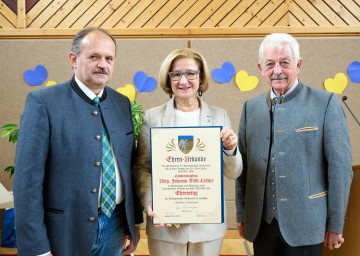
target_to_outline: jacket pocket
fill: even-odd
[[[296,129],[294,130],[297,132],[301,132],[314,131],[319,130],[319,127],[317,126],[314,126],[310,127],[304,127]]]
[[[309,196],[309,199],[314,199],[325,196],[327,195],[328,191],[325,191],[312,195]]]
[[[64,211],[60,209],[53,208],[47,207],[45,207],[45,211],[50,213],[63,214],[64,214]]]

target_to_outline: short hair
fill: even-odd
[[[262,65],[264,50],[267,47],[280,49],[286,45],[290,45],[292,51],[294,56],[295,63],[297,64],[300,58],[301,58],[300,55],[299,44],[296,39],[292,36],[288,34],[284,33],[273,33],[268,35],[267,35],[262,42],[259,48],[259,64]]]
[[[206,61],[202,55],[196,51],[192,49],[188,48],[184,48],[175,50],[168,55],[164,60],[161,65],[159,73],[159,84],[162,89],[168,94],[172,94],[171,81],[169,75],[170,70],[175,60],[181,58],[189,58],[194,59],[198,66],[200,73],[200,78],[202,82],[199,87],[199,92],[206,92],[209,86],[209,70]]]
[[[81,42],[85,37],[87,35],[90,33],[94,32],[98,32],[102,33],[106,35],[113,41],[115,45],[115,50],[116,48],[116,41],[112,35],[104,29],[103,29],[99,27],[91,27],[83,29],[76,34],[73,40],[72,45],[71,51],[75,53],[75,55],[79,55],[81,50],[80,47]]]

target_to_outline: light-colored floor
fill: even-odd
[[[221,254],[232,255],[247,255],[246,250],[244,244],[244,239],[241,239],[238,234],[236,230],[228,230],[224,240],[222,249]],[[147,243],[146,235],[144,230],[141,230],[141,239],[134,255],[139,255],[148,254]],[[14,254],[16,253],[16,249],[0,247],[0,254]],[[251,254],[252,252],[252,244],[248,242],[247,243],[248,244]]]

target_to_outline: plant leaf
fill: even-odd
[[[11,129],[11,130],[19,127],[17,126],[19,125],[13,124],[7,124],[3,126],[0,128],[5,129]]]
[[[13,175],[15,170],[15,167],[13,166],[7,166],[4,171],[10,174],[10,179]]]

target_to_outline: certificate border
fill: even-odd
[[[167,127],[169,126],[164,126],[162,127],[151,127],[150,130],[150,165],[151,181],[152,203],[153,201],[153,181],[152,168],[153,170],[152,161],[153,154],[152,149],[152,130],[157,129],[208,129],[206,128],[214,129],[218,128],[220,133],[223,127],[221,126],[179,126],[173,127],[175,126]],[[218,224],[224,223],[225,215],[224,217],[225,212],[224,187],[224,172],[223,167],[224,169],[223,157],[223,145],[222,141],[219,136],[220,149],[222,149],[219,153],[220,153],[220,176],[221,198],[221,223],[200,223],[196,222],[182,223],[179,224]],[[152,224],[154,224],[154,219],[152,219]],[[171,224],[177,224],[179,223],[168,223]]]

